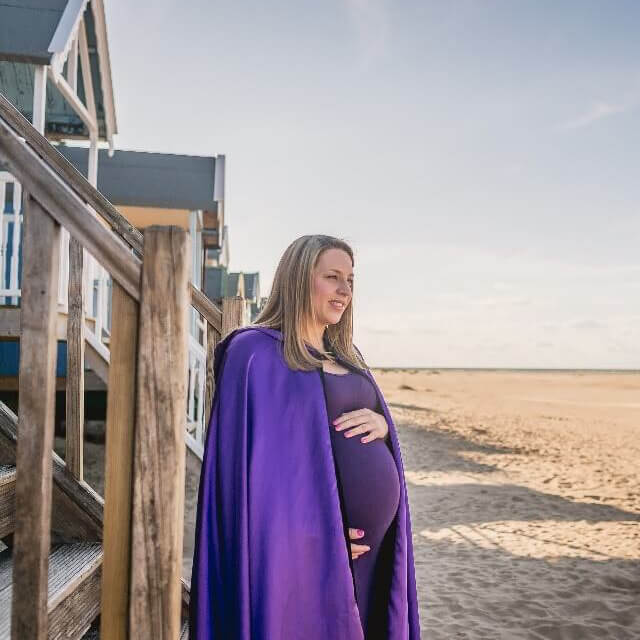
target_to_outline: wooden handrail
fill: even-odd
[[[85,203],[58,177],[34,151],[31,147],[23,143],[15,132],[0,117],[0,159],[23,186],[59,224],[66,228],[111,274],[114,279],[135,299],[139,301],[139,288],[141,269],[141,261],[119,237],[112,233],[108,233],[98,219],[88,213]]]
[[[142,234],[94,187],[85,178],[70,162],[51,145],[49,141],[32,126],[1,92],[0,94],[0,114],[2,138],[9,138],[8,134],[12,132],[14,139],[24,138],[31,153],[31,162],[38,161],[49,169],[52,178],[59,178],[57,189],[60,184],[78,200],[89,205],[133,251],[136,257],[141,259],[143,251]],[[199,290],[190,283],[191,304],[217,332],[222,333],[222,311]],[[81,243],[89,250],[118,281],[131,296],[137,297],[121,279],[117,278],[118,270],[114,270],[80,237]],[[16,145],[14,144],[10,152],[0,153],[0,157],[13,169],[13,164],[10,159]],[[74,231],[69,222],[56,219],[74,236]],[[139,261],[138,263],[136,284],[139,282]],[[55,211],[47,207],[51,213],[55,218]],[[16,170],[16,177],[23,179]],[[33,165],[31,174],[36,174]],[[104,240],[104,232],[100,237]],[[38,197],[34,190],[33,195]]]
[[[94,209],[127,244],[141,257],[143,244],[141,232],[134,226],[111,204],[107,198],[88,182],[86,178],[39,132],[32,125],[13,105],[4,95],[0,92],[0,116],[12,130],[26,141],[29,146],[40,156],[53,172],[57,174],[77,195]]]

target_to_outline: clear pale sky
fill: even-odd
[[[380,0],[193,1],[105,0],[119,130],[117,148],[227,156],[227,206],[232,270],[260,271],[263,296],[268,293],[279,256],[292,240],[306,233],[325,233],[345,238],[355,249],[354,340],[373,366],[640,368],[640,3],[635,0],[501,0],[384,1]]]

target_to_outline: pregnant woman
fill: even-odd
[[[288,247],[278,264],[269,300],[253,325],[234,330],[216,346],[214,357],[215,394],[208,426],[199,492],[190,600],[190,639],[291,640],[420,640],[409,506],[397,433],[382,393],[353,342],[353,252],[347,243],[329,236],[312,235],[299,238]]]

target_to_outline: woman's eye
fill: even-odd
[[[351,288],[353,287],[353,280],[347,280],[348,283]],[[334,275],[329,275],[326,277],[331,278],[337,279],[337,275],[333,274]]]

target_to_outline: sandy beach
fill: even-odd
[[[422,632],[424,640],[499,640],[540,639],[550,640],[639,639],[640,631],[640,374],[592,373],[373,370],[398,425],[411,507]],[[200,463],[190,454],[187,459],[184,543],[184,575],[190,577]],[[103,488],[104,445],[85,442],[85,478],[101,493]],[[56,437],[56,449],[63,454],[65,440]]]
[[[391,406],[401,442],[411,507],[423,639],[520,639],[586,640],[592,638],[631,639],[640,637],[640,374],[576,372],[518,372],[375,370],[375,376]]]

